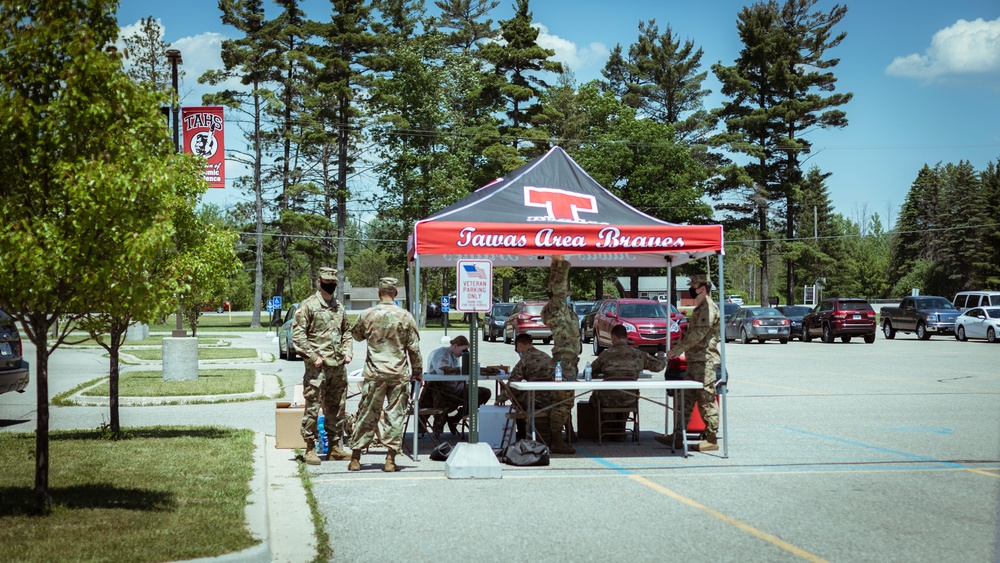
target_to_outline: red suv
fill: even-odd
[[[854,298],[835,298],[824,300],[811,312],[804,316],[802,320],[801,339],[805,342],[809,342],[815,336],[820,337],[824,343],[832,343],[838,336],[844,344],[850,342],[853,336],[862,336],[866,343],[873,343],[876,338],[876,313],[866,300]]]
[[[512,343],[519,334],[529,334],[534,339],[542,339],[545,344],[551,343],[552,336],[551,329],[541,321],[541,312],[547,302],[522,302],[515,305],[504,324],[504,343]]]
[[[629,345],[651,353],[667,350],[668,321],[666,310],[667,305],[651,299],[623,298],[603,300],[594,318],[593,333],[593,351],[596,356],[611,344],[610,330],[615,326],[624,325],[627,331]],[[678,312],[671,305],[671,345],[679,339],[687,324],[684,315]]]

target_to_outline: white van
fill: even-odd
[[[953,300],[953,304],[960,312],[970,308],[990,306],[1000,306],[1000,291],[963,291],[956,294]]]

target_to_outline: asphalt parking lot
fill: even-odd
[[[642,403],[642,445],[579,441],[576,456],[555,456],[547,468],[504,467],[501,480],[448,480],[441,462],[400,458],[401,472],[387,475],[380,470],[385,451],[374,449],[363,457],[364,471],[348,474],[345,462],[327,462],[309,469],[337,561],[406,560],[658,561],[703,558],[726,561],[997,561],[1000,456],[1000,346],[937,336],[926,342],[904,334],[889,342],[881,337],[874,342],[726,345],[731,382],[728,400],[728,459],[716,452],[680,457],[652,440],[665,424],[662,408]],[[273,401],[210,405],[122,407],[122,424],[222,424],[274,434]],[[59,351],[52,357],[50,383],[54,394],[107,372],[107,360],[97,351]],[[0,425],[11,431],[33,430],[34,384],[25,394],[0,395]],[[106,416],[106,407],[53,407],[52,428],[96,428]],[[516,363],[512,344],[484,343],[479,336],[481,365]],[[257,364],[258,371],[279,374],[288,388],[301,377],[302,361]],[[238,344],[278,353],[272,337],[246,334]],[[421,333],[424,356],[440,344],[444,332],[434,328]],[[364,343],[357,343],[351,369],[363,367]],[[585,345],[581,365],[593,357]]]

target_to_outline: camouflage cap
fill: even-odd
[[[388,277],[384,277],[379,280],[379,288],[386,288],[395,287],[398,282],[397,278]]]
[[[689,286],[692,287],[696,287],[702,285],[710,285],[711,287],[712,283],[708,275],[704,274],[698,274],[690,277]]]
[[[336,281],[337,279],[338,272],[335,268],[327,267],[321,267],[319,270],[319,279],[322,280]]]

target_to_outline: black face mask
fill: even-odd
[[[337,283],[335,282],[331,282],[329,283],[321,281],[319,285],[322,290],[328,294],[332,295],[336,293]]]
[[[698,293],[697,294],[697,289],[692,287],[688,289],[688,294],[690,298],[694,299],[697,297]]]

